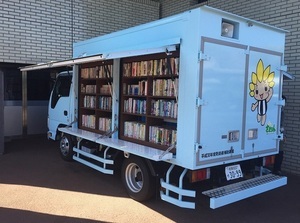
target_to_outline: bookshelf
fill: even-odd
[[[111,130],[112,120],[112,70],[113,60],[99,62],[81,65],[80,69],[79,88],[80,95],[79,96],[79,128],[91,131],[102,134],[106,132]]]
[[[178,90],[179,70],[179,52],[172,52],[168,58],[166,53],[156,54],[144,56],[139,56],[121,59],[121,67],[120,90],[121,96],[120,111],[119,138],[144,145],[153,147],[158,149],[165,150],[172,145],[176,143],[177,129]],[[171,152],[175,152],[174,148]]]

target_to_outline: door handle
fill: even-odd
[[[65,110],[64,113],[65,117],[66,116],[68,115],[68,111]]]

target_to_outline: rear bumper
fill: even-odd
[[[283,186],[287,184],[287,177],[283,176],[280,176],[272,174],[267,174],[269,175],[265,175],[251,179],[233,184],[218,188],[202,192],[205,196],[206,195],[210,197],[210,207],[213,209],[244,199],[264,192]]]

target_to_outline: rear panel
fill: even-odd
[[[281,94],[280,81],[280,73],[279,69],[281,65],[282,55],[278,53],[250,47],[244,45],[218,40],[203,37],[201,46],[203,54],[200,69],[200,74],[199,93],[200,97],[198,119],[198,132],[199,152],[196,158],[196,166],[210,166],[263,156],[277,152],[278,138],[279,111],[278,101]]]

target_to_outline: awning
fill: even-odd
[[[22,67],[19,69],[22,71],[30,71],[43,69],[47,69],[61,67],[66,67],[78,64],[80,64],[99,61],[104,60],[113,59],[143,55],[158,53],[175,51],[176,49],[176,44],[177,46],[180,42],[180,38],[174,38],[174,39],[166,41],[164,42],[168,43],[172,42],[172,44],[168,45],[169,44],[158,47],[148,48],[143,48],[143,46],[135,46],[135,49],[131,50],[129,49],[123,50],[119,52],[109,52],[95,55],[77,58],[69,59],[70,60],[55,61],[51,61],[47,63],[44,63],[33,65]],[[153,44],[154,46],[157,44]]]
[[[33,65],[22,67],[19,69],[22,71],[28,71],[53,68],[59,67],[70,66],[77,64],[81,64],[84,63],[93,62],[105,59],[102,54],[94,56],[86,57],[85,57],[74,59],[58,61],[51,61],[47,63],[44,63]]]

